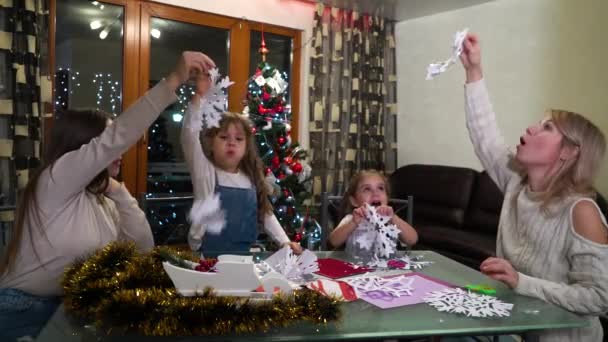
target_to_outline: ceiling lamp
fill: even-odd
[[[155,28],[152,28],[150,32],[151,36],[157,39],[159,39],[161,35],[161,31]]]
[[[102,25],[101,21],[99,20],[95,20],[90,22],[90,28],[93,30],[95,30],[101,27]]]

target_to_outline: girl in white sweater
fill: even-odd
[[[466,71],[465,97],[467,126],[477,155],[483,166],[505,195],[499,225],[497,240],[497,257],[488,258],[480,266],[482,272],[492,278],[503,282],[520,294],[536,297],[555,304],[575,313],[589,317],[590,327],[549,331],[541,335],[541,341],[601,341],[603,332],[597,315],[608,311],[608,226],[594,199],[593,180],[599,169],[606,147],[605,137],[597,127],[579,114],[560,110],[551,110],[547,117],[525,130],[514,153],[508,149],[499,131],[482,75],[480,46],[476,35],[469,34],[465,40],[461,60]]]

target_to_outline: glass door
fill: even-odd
[[[179,137],[187,105],[195,90],[192,85],[184,84],[176,90],[179,100],[165,109],[148,130],[146,141],[145,158],[145,187],[140,195],[157,244],[185,243],[188,227],[186,217],[192,202],[192,187],[190,174],[184,159]],[[182,51],[202,51],[215,61],[221,75],[229,75],[230,35],[230,27],[234,20],[225,23],[208,21],[205,15],[191,12],[179,13],[179,8],[164,12],[158,7],[151,4],[143,6],[142,21],[146,21],[148,34],[143,38],[147,28],[142,26],[142,50],[147,52],[148,63],[141,66],[147,69],[140,74],[148,75],[146,84],[148,89],[154,86],[171,72]]]

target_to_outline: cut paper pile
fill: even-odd
[[[313,273],[319,271],[318,257],[309,250],[304,250],[300,256],[294,254],[292,249],[288,246],[285,246],[262,262],[270,267],[270,268],[286,277],[288,280],[295,281],[303,280],[305,276]]]

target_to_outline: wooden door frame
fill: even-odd
[[[230,111],[240,112],[243,107],[242,100],[246,94],[249,75],[250,43],[250,30],[257,30],[292,37],[292,48],[291,79],[289,83],[291,87],[292,127],[292,137],[297,140],[299,136],[300,95],[302,30],[288,28],[270,24],[249,21],[243,18],[237,18],[159,3],[149,0],[102,0],[98,2],[121,6],[124,8],[123,78],[122,111],[127,108],[148,90],[149,82],[150,47],[150,18],[154,17],[226,29],[230,30],[229,72],[230,78],[236,83],[229,88],[229,100],[228,107]],[[137,195],[147,190],[147,146],[148,142],[147,133],[123,155],[123,164],[121,170],[122,179],[132,194]],[[55,62],[55,42],[56,0],[50,0],[49,9],[49,52],[50,74],[54,86]],[[45,118],[45,124],[53,121]]]

